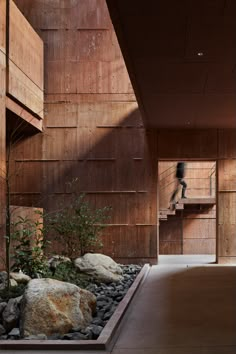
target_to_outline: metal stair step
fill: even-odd
[[[183,210],[184,208],[184,204],[180,203],[179,203],[175,205],[175,209],[178,210]]]

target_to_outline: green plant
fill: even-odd
[[[22,295],[23,295],[24,291],[25,291],[26,285],[24,284],[18,284],[17,286],[11,287],[9,288],[11,289],[6,288],[2,290],[0,290],[0,297],[2,300],[7,302],[9,299],[18,297]]]
[[[102,243],[100,239],[100,233],[105,226],[104,221],[109,218],[108,213],[111,209],[110,207],[106,207],[99,209],[92,210],[89,204],[85,199],[85,195],[83,194],[75,198],[75,200],[69,206],[64,208],[60,211],[55,213],[47,220],[53,230],[54,230],[57,240],[63,244],[63,255],[73,259],[75,257],[93,251],[102,247]]]
[[[80,287],[81,288],[86,288],[90,283],[93,279],[91,277],[85,274],[79,273],[77,269],[75,267],[72,262],[64,262],[66,263],[62,263],[57,266],[54,274],[50,273],[47,273],[47,276],[54,279],[71,283],[76,285]]]
[[[38,276],[44,273],[47,266],[46,258],[43,252],[48,242],[44,236],[41,211],[36,214],[40,214],[40,219],[32,220],[26,217],[18,216],[18,220],[11,225],[12,231],[12,240],[14,240],[14,244],[13,247],[14,249],[12,270],[19,270],[19,269],[29,276],[34,277]]]

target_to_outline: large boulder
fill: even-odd
[[[104,283],[117,282],[123,279],[121,267],[110,257],[102,254],[96,254],[88,253],[83,256],[78,258],[74,262],[75,266],[79,271],[87,274],[92,277],[95,281]]]
[[[21,311],[21,318],[20,329],[22,337],[39,334],[42,333],[48,336],[54,333],[59,333],[63,334],[68,332],[73,328],[77,327],[84,328],[92,321],[92,315],[96,308],[96,297],[89,291],[81,289],[75,285],[60,281],[46,278],[44,279],[34,279],[29,282],[23,296]]]

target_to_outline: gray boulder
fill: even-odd
[[[33,279],[28,284],[23,297],[21,312],[20,332],[23,337],[44,333],[47,337],[55,333],[63,334],[68,332],[74,327],[86,327],[92,318],[92,314],[96,308],[96,298],[93,294],[86,290],[81,289],[75,285],[51,279]]]
[[[7,305],[7,303],[5,302],[1,302],[0,305],[0,316],[6,307]]]
[[[70,258],[63,256],[55,255],[51,257],[48,261],[48,266],[50,270],[54,273],[57,267],[62,263],[71,263],[71,262]]]
[[[6,333],[6,331],[4,327],[0,324],[0,336]]]
[[[5,289],[7,280],[7,273],[6,271],[2,271],[1,273],[0,271],[0,290],[1,290]]]
[[[78,258],[74,262],[75,266],[79,271],[87,274],[95,280],[99,282],[105,283],[118,282],[123,280],[122,271],[121,267],[110,257],[102,254],[96,254],[88,253],[83,256]]]
[[[2,271],[1,273],[0,271],[0,290],[4,290],[7,286],[7,273],[6,271]],[[14,279],[10,279],[10,283],[11,287],[13,287],[18,285],[16,281]]]
[[[22,296],[19,297],[10,299],[7,304],[2,314],[2,319],[4,328],[9,332],[9,331],[18,326],[20,314],[20,304],[22,297]]]
[[[21,272],[11,272],[10,275],[11,279],[15,280],[17,283],[22,284],[26,284],[32,279],[29,276]]]

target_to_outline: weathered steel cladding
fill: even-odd
[[[44,62],[43,53],[43,43],[41,39],[33,29],[12,0],[9,1],[9,28],[7,28],[9,43],[9,55],[7,63],[8,69],[7,93],[11,95],[15,99],[29,109],[36,115],[41,118],[43,118],[43,102],[44,96],[43,91],[44,87],[43,76],[43,66]]]
[[[32,146],[41,146],[41,151],[36,147],[34,157],[27,151],[29,147],[24,150],[28,157],[22,159],[36,159],[24,168],[31,169],[41,163],[42,192],[36,187],[39,201],[42,197],[44,208],[53,210],[61,203],[69,202],[70,195],[64,183],[78,176],[80,191],[85,191],[92,204],[98,207],[109,205],[113,207],[110,225],[103,233],[104,252],[126,262],[155,262],[158,249],[157,159],[219,159],[235,158],[235,131],[229,131],[230,140],[227,131],[214,129],[190,130],[175,130],[145,131],[142,127],[140,115],[116,40],[107,9],[103,0],[94,0],[38,1],[16,0],[17,4],[45,42],[45,99],[46,103],[44,131],[42,142],[32,140]],[[223,225],[225,229],[223,234],[218,230],[218,250],[225,249],[224,238],[228,230],[231,236],[235,235],[232,225],[233,220],[225,220]],[[32,194],[22,193],[22,198],[29,203],[38,199]],[[230,257],[236,256],[235,244],[230,244]],[[219,202],[219,210],[223,207]],[[20,189],[15,193],[21,193]]]

